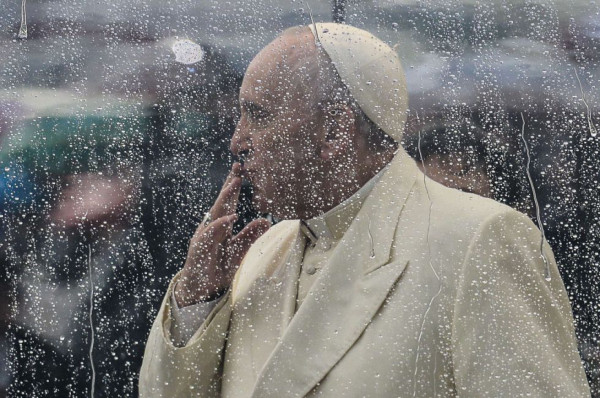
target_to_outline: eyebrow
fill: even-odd
[[[240,106],[245,110],[250,113],[254,115],[257,115],[261,114],[263,115],[268,114],[271,112],[264,107],[254,102],[247,100],[242,100]]]

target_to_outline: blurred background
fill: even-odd
[[[137,396],[137,379],[145,342],[169,280],[184,263],[188,242],[199,220],[211,205],[233,160],[227,149],[238,117],[237,94],[246,67],[255,54],[284,29],[317,21],[341,21],[370,31],[398,50],[407,74],[410,112],[403,145],[433,179],[449,186],[490,197],[524,212],[537,222],[536,211],[553,249],[572,304],[580,351],[595,398],[600,396],[600,141],[600,4],[594,1],[448,0],[439,1],[361,0],[306,1],[250,0],[241,2],[209,0],[78,2],[58,0],[4,0],[0,17],[0,332],[0,396],[29,397],[79,397],[92,394],[99,397]],[[255,215],[245,206],[246,220]]]

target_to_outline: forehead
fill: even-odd
[[[268,45],[252,60],[245,74],[240,93],[240,101],[257,101],[281,100],[287,96],[300,96],[304,95],[311,80],[315,78],[316,48],[312,34],[309,30],[307,34],[290,34],[279,37]]]

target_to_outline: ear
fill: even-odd
[[[325,110],[325,119],[326,133],[321,144],[321,158],[324,160],[332,160],[337,159],[345,155],[352,149],[357,131],[356,117],[354,112],[348,104],[333,104]]]

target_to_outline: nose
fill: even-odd
[[[248,129],[243,128],[242,121],[240,121],[236,127],[235,131],[232,137],[230,146],[230,150],[233,155],[241,158],[247,155],[252,149],[251,142],[251,138],[248,132]]]

